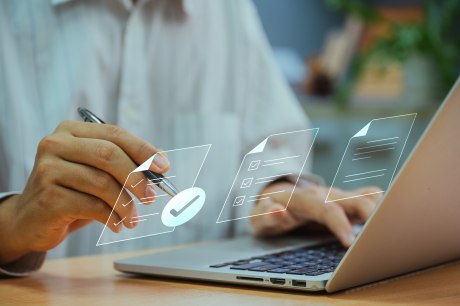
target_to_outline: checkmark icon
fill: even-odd
[[[120,222],[114,223],[113,222],[114,226],[118,226],[121,222],[123,222],[126,217],[124,217],[124,218],[119,221]]]
[[[237,197],[236,197],[234,201],[233,206],[239,206],[243,204],[246,196],[239,196]]]
[[[133,188],[134,188],[140,184],[144,179],[141,180],[137,183],[133,185],[130,186]]]
[[[125,207],[130,204],[133,200],[132,198],[130,201],[124,204],[121,205],[124,207]]]
[[[197,195],[196,196],[180,209],[178,210],[177,210],[173,208],[170,212],[171,215],[175,217],[177,217],[184,211],[194,203],[194,202],[201,196]]]
[[[254,178],[244,178],[242,182],[240,188],[247,188],[251,187],[253,179]]]
[[[175,227],[183,224],[187,222],[191,219],[200,211],[204,204],[206,198],[206,194],[204,190],[198,187],[192,187],[182,191],[171,199],[164,208],[161,215],[161,219],[163,224],[169,227]]]
[[[249,166],[248,171],[254,171],[258,169],[260,164],[261,160],[254,160],[256,161],[251,161]]]

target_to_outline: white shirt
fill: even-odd
[[[307,128],[307,120],[273,60],[270,49],[252,3],[246,0],[196,0],[190,1],[162,0],[140,1],[133,7],[131,1],[113,0],[90,1],[72,0],[49,0],[17,1],[0,1],[0,191],[22,191],[32,170],[37,145],[41,138],[53,131],[60,121],[71,119],[78,120],[76,108],[83,105],[109,122],[117,124],[164,150],[211,143],[212,147],[200,177],[200,184],[207,192],[205,211],[174,233],[101,247],[95,246],[103,225],[94,223],[73,234],[52,252],[54,256],[73,255],[111,251],[129,250],[203,239],[212,239],[248,230],[248,220],[215,224],[216,220],[244,154],[260,141],[271,134]],[[294,148],[297,143],[283,143],[283,148]]]

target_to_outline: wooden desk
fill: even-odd
[[[220,306],[231,305],[271,306],[300,305],[304,306],[308,303],[323,305],[336,304],[345,305],[392,304],[437,305],[441,304],[454,305],[460,304],[460,261],[448,265],[402,277],[374,285],[335,294],[301,293],[289,291],[272,291],[255,288],[213,284],[201,282],[189,282],[128,276],[113,270],[112,263],[115,259],[148,253],[142,252],[79,257],[47,261],[41,271],[27,278],[15,279],[0,279],[0,305],[134,305],[160,305],[164,306],[175,305],[216,305]]]

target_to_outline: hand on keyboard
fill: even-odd
[[[264,214],[251,219],[254,235],[265,236],[281,234],[308,223],[315,222],[325,226],[328,229],[336,236],[344,247],[349,247],[352,243],[355,237],[352,228],[352,224],[359,223],[363,223],[368,219],[376,204],[381,197],[381,193],[351,198],[349,197],[380,191],[375,187],[371,187],[363,188],[351,191],[345,191],[338,189],[332,189],[332,193],[336,193],[337,197],[348,197],[348,199],[329,203],[325,203],[326,196],[329,191],[328,187],[315,185],[304,188],[296,188],[292,197],[286,210],[280,203],[286,203],[286,197],[290,197],[290,193],[274,193],[270,198],[259,201],[253,208],[253,214]],[[287,189],[283,184],[292,184],[287,182],[280,182],[269,185],[261,192],[264,193]]]

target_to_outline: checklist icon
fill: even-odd
[[[258,169],[260,164],[261,160],[253,160],[255,161],[251,161],[249,166],[248,171],[254,171]]]
[[[277,204],[281,205],[280,211],[286,209],[292,197],[296,184],[285,184],[281,190],[262,193],[265,189],[264,187],[287,176],[295,182],[299,181],[315,139],[318,129],[307,129],[303,130],[272,134],[264,138],[260,138],[260,142],[254,145],[244,156],[240,164],[229,191],[218,217],[216,223],[220,223],[240,219],[247,218],[258,215],[258,212],[248,208],[254,204],[265,199],[272,197],[272,193],[282,193],[288,195],[277,200]],[[284,143],[294,143],[297,145],[291,150],[285,150],[279,146]],[[271,213],[275,211],[270,211],[266,213]]]
[[[240,188],[250,188],[252,184],[253,178],[246,178],[244,179],[243,180],[241,185]]]
[[[246,196],[237,196],[234,201],[233,206],[239,206],[243,204]]]

